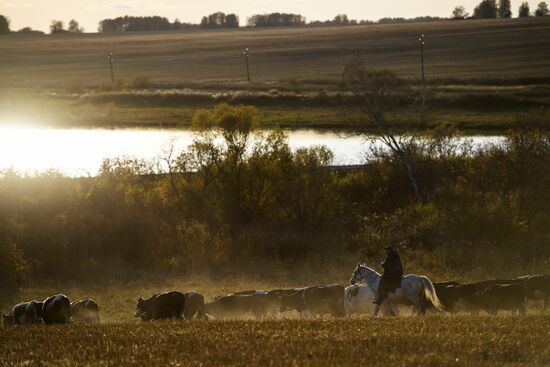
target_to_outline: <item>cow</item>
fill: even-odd
[[[184,293],[177,291],[171,291],[159,294],[155,294],[146,299],[140,297],[136,305],[135,317],[140,317],[142,321],[158,320],[163,319],[169,319],[173,318],[177,320],[182,320],[185,310],[186,297]]]
[[[333,316],[345,316],[344,301],[344,286],[335,284],[324,286],[316,286],[299,289],[292,294],[280,296],[280,312],[295,310],[302,314],[319,315],[329,314]]]
[[[47,298],[43,303],[42,310],[42,315],[45,325],[70,323],[71,313],[70,301],[68,297],[62,294],[58,294]]]
[[[3,315],[3,321],[5,326],[21,325],[42,323],[42,303],[34,300],[32,301],[19,303],[13,307],[12,311],[8,314]]]
[[[496,314],[498,310],[509,310],[513,313],[517,310],[519,315],[525,315],[527,310],[526,303],[526,293],[523,284],[513,283],[511,284],[499,284],[488,287],[482,292],[479,295],[479,305],[486,311],[492,314]]]
[[[84,299],[79,301],[73,302],[70,305],[71,314],[72,320],[77,322],[96,323],[100,323],[99,307],[97,303],[92,299]]]
[[[456,311],[460,308],[464,308],[472,310],[478,308],[477,299],[478,290],[475,284],[466,284],[464,285],[450,285],[436,288],[437,295],[444,306],[445,310],[451,312]]]
[[[249,314],[256,318],[258,318],[277,313],[279,304],[279,300],[277,294],[232,294],[220,297],[213,302],[206,304],[206,310],[209,315],[212,315],[217,318],[238,318]]]
[[[201,319],[207,319],[207,315],[205,310],[205,306],[204,297],[200,293],[193,291],[184,292],[185,299],[184,314],[185,319],[189,320],[196,316],[196,318]]]
[[[518,278],[524,285],[527,298],[533,300],[543,300],[544,309],[545,311],[550,304],[550,275],[536,275],[534,276],[526,276]]]

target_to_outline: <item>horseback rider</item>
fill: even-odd
[[[403,270],[399,254],[391,245],[384,248],[386,250],[387,256],[385,261],[380,264],[384,270],[383,274],[380,280],[378,292],[376,291],[374,303],[379,306],[382,303],[389,293],[400,287],[401,279],[403,274]]]

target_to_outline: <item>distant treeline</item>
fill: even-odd
[[[271,27],[308,26],[316,27],[321,26],[348,26],[370,24],[388,24],[426,22],[448,20],[512,18],[511,0],[488,0],[483,0],[475,7],[472,17],[466,10],[464,6],[456,6],[452,12],[450,18],[426,16],[411,18],[399,18],[386,17],[375,21],[349,19],[346,14],[339,14],[332,19],[323,21],[315,20],[308,23],[305,17],[299,14],[283,13],[257,14],[247,18],[247,27],[258,28]],[[111,19],[104,19],[99,22],[98,31],[102,33],[129,32],[163,31],[201,28],[205,29],[212,28],[240,28],[239,17],[235,14],[226,14],[221,11],[202,17],[200,24],[183,23],[178,19],[171,23],[166,17],[156,16],[124,16]],[[539,3],[535,11],[531,12],[528,2],[523,2],[518,9],[518,17],[538,16],[536,17],[548,16],[550,11],[545,1]],[[69,26],[66,30],[62,22],[54,20],[50,26],[51,34],[68,33],[80,33],[84,31],[74,19],[69,22]],[[11,33],[9,19],[0,14],[0,35]],[[43,33],[39,31],[34,31],[29,27],[25,27],[17,32],[26,34]]]
[[[249,27],[280,27],[297,26],[301,26],[306,25],[306,18],[303,16],[298,14],[276,13],[270,13],[272,14],[254,15],[248,18],[247,25]]]
[[[145,17],[131,16],[124,16],[113,19],[105,19],[100,21],[98,31],[102,33],[129,32],[156,31],[166,31],[176,29],[181,29],[193,27],[191,24],[184,24],[177,20],[172,24],[167,18],[158,16],[149,16]]]

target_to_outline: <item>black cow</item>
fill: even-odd
[[[550,275],[536,275],[534,276],[528,276],[517,278],[525,285],[526,298],[533,300],[542,300],[544,304],[545,311],[550,304]]]
[[[70,302],[69,298],[62,294],[58,294],[47,298],[43,303],[42,310],[42,316],[45,324],[49,325],[54,324],[61,324],[70,322],[71,312]]]
[[[452,312],[458,310],[458,308],[468,309],[472,310],[478,308],[478,298],[477,300],[478,291],[476,285],[470,284],[464,285],[450,285],[436,288],[436,292],[438,297],[444,306],[446,311]]]
[[[204,297],[200,294],[194,291],[184,292],[185,299],[184,314],[185,319],[191,319],[196,316],[196,318],[201,319],[206,319],[207,315],[205,310],[205,306]]]
[[[525,289],[522,284],[514,283],[510,284],[498,284],[489,287],[479,294],[480,306],[489,313],[496,314],[498,310],[509,310],[513,313],[517,310],[518,314],[525,315],[527,310]]]
[[[175,291],[171,291],[159,294],[155,294],[147,299],[144,299],[140,297],[136,305],[135,317],[140,317],[142,321],[146,321],[173,318],[181,321],[185,311],[186,298],[183,292]]]
[[[34,300],[32,301],[19,303],[13,307],[12,311],[8,314],[3,315],[3,321],[5,326],[19,325],[32,324],[42,323],[42,309],[43,303]]]
[[[279,304],[279,300],[277,294],[232,294],[225,296],[219,298],[213,302],[206,304],[206,310],[209,315],[212,315],[218,318],[237,318],[247,315],[251,315],[256,318],[266,316],[277,312]]]
[[[73,321],[81,322],[94,323],[100,323],[99,307],[97,303],[92,299],[84,299],[79,301],[73,302],[70,304],[71,314]]]
[[[316,286],[299,289],[295,292],[289,295],[282,295],[280,298],[280,312],[295,310],[301,313],[307,313],[315,315],[320,315],[329,314],[335,316],[345,316],[344,301],[344,287],[336,284],[325,286]]]

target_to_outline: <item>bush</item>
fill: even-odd
[[[150,81],[148,77],[144,76],[138,76],[133,79],[131,83],[131,87],[134,89],[146,89],[150,88]]]
[[[0,298],[8,299],[16,294],[23,282],[27,274],[28,264],[22,252],[15,244],[7,243],[0,243]]]

